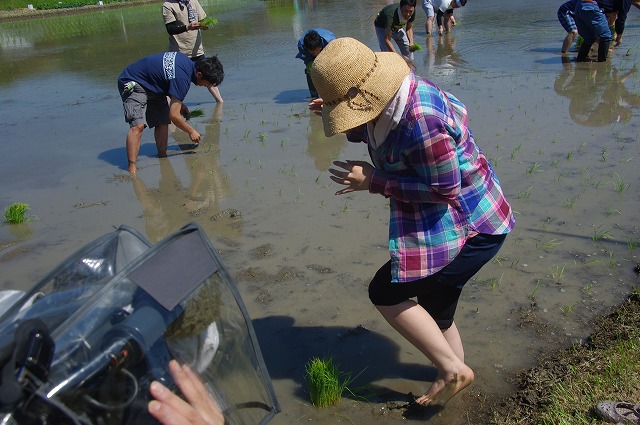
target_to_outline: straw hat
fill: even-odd
[[[352,38],[337,38],[329,43],[315,59],[311,71],[311,78],[323,102],[322,116],[325,134],[328,137],[344,132],[375,119],[383,110],[398,90],[410,70],[404,59],[398,53],[388,52],[374,52],[362,43]]]

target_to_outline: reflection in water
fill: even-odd
[[[555,92],[570,99],[569,113],[575,123],[586,126],[598,127],[618,122],[627,123],[633,115],[633,108],[640,106],[640,96],[629,92],[624,82],[629,76],[637,72],[635,67],[622,74],[608,62],[595,64],[574,66],[568,58],[563,58],[563,69],[556,79],[554,86]]]
[[[437,70],[439,75],[452,78],[457,74],[457,69],[466,65],[466,60],[465,62],[455,48],[456,44],[456,39],[453,33],[449,32],[438,37],[432,36],[427,36],[426,43],[427,50],[424,56],[424,65],[427,70],[433,72]]]
[[[322,118],[312,113],[311,112],[309,121],[308,144],[308,153],[314,160],[315,168],[319,171],[326,171],[329,167],[334,159],[338,157],[341,151],[346,144],[345,136],[339,135],[329,138],[325,137],[323,127]]]
[[[206,221],[220,213],[220,203],[231,193],[231,185],[221,172],[218,162],[220,151],[219,145],[222,104],[217,104],[214,113],[208,121],[201,144],[195,152],[189,151],[159,160],[160,176],[157,188],[149,188],[138,175],[133,175],[133,185],[136,196],[142,205],[147,237],[150,241],[155,243],[180,227],[186,222],[195,220],[202,216]],[[185,188],[180,178],[175,172],[171,162],[178,160],[178,156],[184,158],[186,168],[191,174],[190,184]],[[241,234],[240,222],[236,221],[222,229],[215,228],[217,233],[230,238],[236,238]],[[187,149],[193,146],[185,132],[173,131],[173,138],[182,149]],[[228,223],[220,220],[221,227]]]

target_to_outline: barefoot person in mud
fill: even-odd
[[[390,260],[379,269],[369,286],[369,298],[385,319],[436,366],[438,373],[436,380],[416,402],[422,405],[442,405],[473,381],[475,372],[465,363],[463,344],[454,320],[454,314],[463,286],[485,264],[495,256],[515,222],[511,208],[488,161],[476,144],[469,128],[466,108],[456,97],[443,91],[431,82],[414,74],[399,55],[384,52],[376,53],[353,38],[338,38],[328,45],[316,58],[310,75],[321,97],[310,104],[310,109],[321,112],[326,137],[345,132],[350,141],[361,141],[367,144],[373,165],[364,161],[336,161],[330,171],[332,180],[343,187],[336,195],[364,191],[390,198],[389,242]]]
[[[222,81],[224,74],[222,65],[215,56],[194,62],[185,55],[177,51],[150,55],[126,67],[118,78],[118,89],[123,102],[125,120],[130,127],[126,140],[126,148],[128,160],[128,172],[137,173],[136,161],[139,152],[142,134],[145,127],[154,128],[154,135],[159,157],[167,157],[168,135],[168,127],[170,123],[188,134],[193,143],[199,143],[201,135],[187,123],[184,117],[188,117],[189,111],[183,103],[192,83],[198,86],[208,87],[212,85],[218,86]],[[169,104],[166,97],[170,98]]]

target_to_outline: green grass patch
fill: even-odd
[[[4,211],[4,221],[8,224],[18,224],[23,223],[26,221],[30,221],[31,217],[26,214],[29,209],[29,204],[25,203],[14,203],[7,207]]]
[[[64,0],[60,1],[54,0],[3,0],[0,4],[0,10],[10,11],[10,10],[26,8],[28,4],[33,4],[34,9],[41,10],[61,9],[79,7],[97,4],[97,0]],[[103,0],[103,4],[116,3],[126,3],[128,0]]]
[[[332,358],[313,358],[306,364],[306,372],[310,390],[310,398],[313,405],[317,407],[325,407],[337,404],[340,400],[343,393],[351,381],[351,375],[340,372],[338,366],[334,364]]]

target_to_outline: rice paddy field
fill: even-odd
[[[509,380],[517,370],[531,366],[540,352],[586,338],[596,317],[622,301],[636,284],[640,235],[637,223],[639,196],[640,12],[631,9],[623,39],[607,63],[575,64],[575,49],[564,57],[559,53],[565,34],[556,17],[558,2],[543,0],[522,7],[518,2],[475,0],[455,12],[458,25],[441,37],[424,34],[425,14],[418,6],[414,39],[423,49],[414,53],[417,74],[428,78],[466,103],[475,140],[489,158],[516,213],[517,225],[499,254],[465,287],[456,317],[465,345],[466,360],[476,373],[476,382],[441,411],[410,416],[402,406],[426,390],[436,375],[431,363],[390,328],[368,301],[367,284],[379,266],[387,260],[388,202],[382,197],[360,192],[338,197],[326,170],[334,159],[368,160],[365,146],[348,143],[344,136],[324,137],[321,120],[307,111],[308,94],[302,61],[295,58],[297,41],[308,28],[325,27],[339,36],[351,36],[378,50],[372,20],[386,2],[297,1],[202,1],[206,13],[219,21],[204,32],[205,52],[219,56],[227,73],[220,89],[225,102],[218,105],[205,89],[193,86],[185,103],[205,114],[189,120],[204,137],[196,148],[180,130],[170,133],[170,158],[157,159],[152,131],[144,131],[137,178],[126,173],[125,137],[127,130],[116,85],[117,75],[131,62],[169,46],[159,4],[24,21],[0,22],[0,96],[4,104],[0,122],[0,208],[16,203],[29,203],[30,221],[19,225],[0,224],[0,287],[26,290],[71,253],[120,224],[132,225],[154,243],[191,221],[201,224],[236,282],[251,316],[283,410],[271,423],[379,424],[426,418],[432,424],[465,424],[479,400],[512,392]],[[312,406],[304,367],[311,358],[329,356],[343,372],[352,373],[354,394],[346,393],[337,405],[322,409]]]

